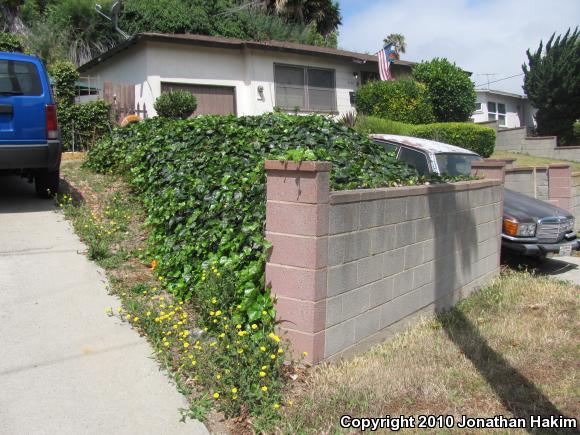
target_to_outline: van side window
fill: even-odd
[[[422,153],[408,148],[402,147],[399,156],[399,160],[403,161],[410,166],[415,168],[420,175],[425,175],[429,173],[429,168],[426,156]]]
[[[388,153],[393,153],[396,155],[397,152],[399,148],[397,145],[390,143],[383,143],[385,152]]]

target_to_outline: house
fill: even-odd
[[[183,34],[178,35],[147,33],[140,33],[120,45],[82,65],[78,71],[84,76],[91,76],[96,83],[123,83],[135,88],[134,106],[146,107],[149,114],[156,115],[152,104],[161,93],[177,89],[189,91],[199,99],[196,114],[220,114],[257,115],[279,108],[285,111],[308,113],[344,114],[354,109],[354,93],[359,85],[378,77],[377,56],[335,49],[278,41],[248,41],[223,37]],[[395,78],[410,75],[413,63],[399,60],[390,67]]]
[[[497,120],[500,127],[507,128],[515,128],[525,126],[532,128],[535,126],[534,116],[535,110],[526,97],[518,94],[495,90],[476,90],[477,97],[476,101],[475,110],[471,118],[476,122],[483,122]]]

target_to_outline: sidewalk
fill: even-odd
[[[185,424],[180,422],[179,408],[187,408],[187,403],[151,357],[152,350],[144,338],[114,317],[107,317],[105,308],[119,306],[118,299],[108,295],[102,272],[82,254],[85,249],[61,214],[55,212],[51,201],[35,199],[33,187],[18,179],[0,178],[0,434],[200,434],[209,433],[200,422],[188,420]]]

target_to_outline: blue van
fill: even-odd
[[[49,199],[59,191],[59,172],[61,157],[61,145],[54,99],[50,86],[48,75],[42,62],[37,57],[16,53],[0,52],[0,174],[9,173],[17,173],[34,180],[38,196]]]

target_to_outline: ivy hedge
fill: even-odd
[[[381,133],[418,137],[437,141],[454,145],[471,150],[486,158],[492,155],[495,147],[496,133],[492,128],[471,123],[452,122],[446,123],[438,123],[415,125],[398,122],[387,119],[369,116],[362,116],[357,119],[356,129],[362,134]]]
[[[186,300],[196,294],[196,285],[208,264],[219,264],[235,271],[239,285],[239,300],[249,321],[258,320],[263,309],[269,309],[270,298],[263,299],[264,269],[267,245],[264,238],[265,206],[265,173],[263,167],[265,159],[285,155],[298,148],[308,150],[310,158],[332,161],[331,185],[333,190],[420,183],[417,173],[351,129],[321,116],[295,116],[278,114],[252,117],[202,116],[186,120],[155,118],[116,129],[111,140],[103,140],[89,152],[87,166],[101,172],[116,172],[124,174],[145,205],[151,230],[150,256],[158,262],[157,271],[166,281],[167,288]]]

